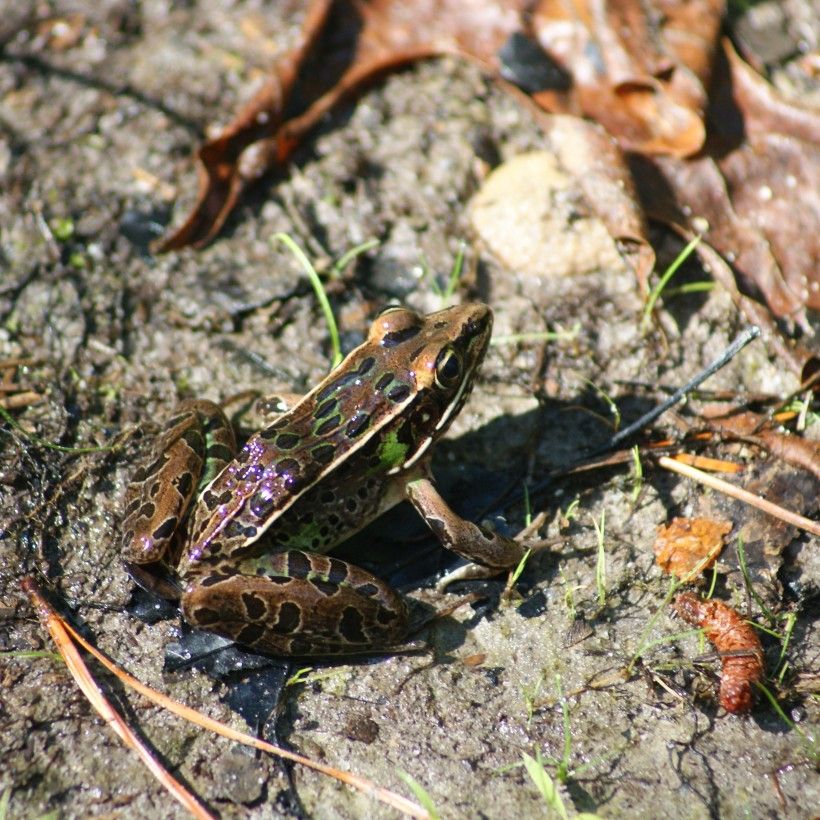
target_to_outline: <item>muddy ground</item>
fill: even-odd
[[[452,60],[434,60],[392,77],[328,120],[283,179],[262,185],[238,210],[221,237],[204,251],[152,256],[147,243],[171,220],[179,221],[196,193],[191,153],[209,124],[226,122],[296,31],[299,5],[246,2],[36,4],[38,14],[62,17],[61,27],[24,25],[29,4],[6,1],[0,27],[7,43],[0,59],[0,266],[0,357],[32,360],[16,377],[44,399],[15,413],[25,431],[67,447],[123,442],[114,452],[81,455],[47,448],[5,426],[2,432],[0,608],[0,661],[0,794],[10,800],[8,817],[180,816],[184,814],[89,706],[58,659],[13,654],[53,647],[18,588],[21,575],[34,572],[87,635],[139,679],[240,728],[246,724],[222,702],[228,687],[200,672],[164,673],[164,648],[179,632],[178,616],[148,625],[124,610],[134,586],[120,564],[118,549],[124,486],[162,418],[181,397],[227,398],[243,391],[304,390],[328,370],[327,328],[293,258],[269,237],[285,230],[322,266],[371,236],[381,244],[354,263],[330,290],[347,349],[360,341],[371,315],[392,298],[429,311],[441,304],[423,268],[445,277],[462,241],[467,239],[466,270],[455,299],[485,299],[496,312],[496,335],[578,329],[556,341],[505,343],[491,349],[476,391],[435,458],[444,492],[465,515],[484,515],[510,484],[532,483],[608,437],[608,408],[589,383],[613,396],[629,420],[658,399],[619,380],[678,386],[714,357],[744,326],[727,296],[718,290],[676,299],[664,311],[661,330],[639,332],[641,304],[632,276],[617,266],[560,279],[525,276],[494,262],[471,234],[466,205],[491,165],[540,145],[539,129],[515,103],[475,69]],[[716,664],[691,665],[706,650],[691,636],[647,647],[655,639],[685,631],[664,604],[669,582],[655,566],[652,547],[657,525],[692,509],[703,489],[649,467],[641,485],[625,466],[561,481],[534,501],[534,512],[547,512],[541,534],[562,539],[529,561],[513,596],[501,599],[502,582],[465,584],[442,598],[432,591],[433,574],[449,563],[404,515],[358,540],[357,560],[378,568],[419,598],[442,605],[469,591],[487,595],[428,629],[429,652],[316,666],[314,679],[286,688],[275,729],[292,748],[407,794],[400,770],[422,783],[443,818],[546,816],[545,804],[519,762],[539,750],[553,779],[569,731],[568,774],[560,792],[570,812],[669,817],[811,816],[820,804],[820,784],[802,739],[764,702],[748,717],[729,716],[714,703]],[[322,776],[247,752],[151,707],[96,669],[106,689],[171,769],[221,816],[392,817],[392,811]],[[796,381],[757,342],[709,382],[712,388],[788,392]],[[810,607],[800,611],[788,654],[793,673],[816,671],[820,642]],[[818,542],[803,537],[791,545],[786,564],[800,568],[806,590],[819,581],[808,559]],[[817,728],[817,698],[791,696],[787,714],[807,732]],[[604,516],[605,583],[597,587],[598,525]],[[512,532],[524,525],[521,504],[501,509]],[[663,265],[677,248],[658,234]],[[770,641],[767,658],[775,666],[779,647]],[[643,650],[628,677],[620,672]]]

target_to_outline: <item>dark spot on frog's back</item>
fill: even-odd
[[[276,506],[276,499],[272,496],[270,492],[262,491],[257,491],[251,498],[249,503],[251,513],[258,519],[263,518],[269,514]]]
[[[344,610],[343,614],[339,622],[339,633],[350,643],[360,645],[366,643],[366,637],[363,630],[363,617],[360,611],[353,607],[348,606]]]
[[[296,434],[284,432],[278,435],[275,440],[275,444],[279,449],[286,450],[292,449],[298,445],[300,438]]]
[[[371,418],[369,414],[358,410],[345,427],[345,433],[348,438],[355,438],[364,432],[369,425]]]
[[[315,460],[324,465],[329,464],[333,459],[336,447],[332,444],[328,443],[324,443],[315,447],[310,451]]]
[[[222,618],[221,614],[217,611],[206,607],[197,607],[193,613],[193,617],[199,626],[207,626],[219,622]]]
[[[182,497],[187,497],[193,488],[193,475],[188,471],[184,471],[176,480],[176,486],[177,490]]]
[[[258,434],[261,439],[270,440],[277,436],[278,432],[288,425],[290,418],[288,414],[283,414],[282,416],[268,426]]]
[[[286,490],[292,495],[300,492],[307,486],[308,482],[305,478],[298,476],[290,476],[285,479],[284,484]]]
[[[204,451],[204,439],[200,431],[193,428],[189,428],[183,432],[181,437],[186,443],[191,450],[198,453]]]
[[[139,511],[139,516],[145,519],[149,519],[153,517],[156,509],[154,504],[151,502],[147,502],[142,505]]]
[[[150,464],[139,467],[135,472],[131,483],[141,483],[154,476],[159,474],[169,460],[166,454],[162,454]]]
[[[340,390],[358,379],[359,375],[356,371],[352,371],[340,376],[327,384],[322,390],[317,393],[315,398],[317,403],[321,404],[331,396]]]
[[[232,518],[225,526],[223,530],[223,534],[226,539],[233,539],[237,538],[246,539],[251,539],[256,537],[257,533],[257,528],[251,525],[247,526],[238,519]]]
[[[327,597],[332,597],[339,591],[338,586],[320,578],[310,578],[309,581],[321,594]]]
[[[241,596],[244,607],[249,618],[253,620],[261,620],[265,615],[267,611],[266,605],[263,599],[251,592],[244,592]]]
[[[398,384],[389,390],[386,395],[389,400],[398,403],[404,401],[410,394],[410,387],[403,384]]]
[[[215,413],[205,417],[205,421],[203,425],[203,430],[207,433],[211,433],[225,426],[220,415]]]
[[[403,329],[386,333],[382,338],[381,343],[384,348],[392,348],[417,336],[421,330],[421,325],[415,325]]]
[[[379,623],[385,626],[389,626],[399,618],[398,613],[385,607],[379,607],[376,618]]]
[[[287,558],[288,574],[293,578],[300,579],[304,579],[311,570],[311,565],[307,556],[303,553],[296,550],[292,550],[287,553]]]
[[[314,419],[322,419],[328,416],[337,408],[338,400],[334,398],[326,401],[319,405],[314,414]]]
[[[289,634],[297,630],[301,622],[301,609],[297,604],[290,602],[283,602],[280,606],[276,623],[273,628],[277,632],[281,634]]]
[[[295,458],[285,458],[278,462],[275,466],[276,473],[279,475],[290,474],[298,474],[300,469],[300,464]]]
[[[315,435],[320,436],[324,435],[330,432],[340,425],[342,421],[342,417],[341,414],[337,414],[326,420],[316,428]]]
[[[351,370],[335,378],[327,384],[316,394],[315,399],[318,404],[323,406],[324,402],[336,393],[369,373],[373,368],[376,362],[375,356],[368,356],[363,359],[355,370]],[[317,414],[316,418],[322,417]]]
[[[169,537],[173,534],[177,527],[178,519],[173,516],[164,521],[152,534],[155,540],[161,540]]]
[[[235,477],[237,481],[244,481],[254,483],[260,481],[264,474],[264,469],[260,464],[254,463],[241,468],[236,472]]]
[[[202,500],[208,510],[212,511],[221,505],[226,504],[230,501],[233,495],[229,490],[224,492],[220,495],[216,495],[212,490],[207,490],[203,493]]]
[[[383,391],[387,386],[391,384],[394,379],[394,374],[391,372],[387,372],[380,377],[375,384],[373,388],[377,391]]]
[[[348,573],[347,565],[342,561],[331,557],[329,560],[329,570],[327,574],[328,580],[332,583],[338,585],[342,584],[347,579]]]
[[[252,623],[244,626],[240,632],[236,635],[236,639],[239,643],[252,646],[264,636],[266,629],[264,625],[257,623]]]

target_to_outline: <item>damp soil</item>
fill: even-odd
[[[124,491],[129,475],[176,401],[194,395],[222,401],[246,391],[304,390],[328,371],[329,334],[296,262],[271,236],[287,231],[325,271],[348,249],[372,237],[381,241],[328,286],[347,350],[360,341],[374,312],[393,299],[427,312],[441,305],[432,280],[443,283],[463,240],[467,264],[454,298],[485,300],[495,310],[497,335],[570,330],[552,342],[505,342],[491,348],[475,393],[435,456],[443,492],[466,516],[496,515],[498,526],[520,530],[526,513],[520,503],[498,507],[500,498],[607,440],[610,410],[591,384],[614,398],[627,421],[655,402],[658,395],[629,383],[678,386],[714,357],[743,326],[729,299],[718,290],[677,299],[654,332],[640,334],[641,302],[631,275],[616,267],[558,280],[519,274],[494,262],[471,235],[466,205],[493,164],[541,145],[538,128],[525,111],[473,68],[448,59],[427,62],[390,77],[326,121],[283,177],[261,184],[237,211],[218,240],[205,250],[153,256],[149,242],[194,201],[196,178],[190,155],[210,123],[225,123],[297,31],[299,4],[210,3],[37,4],[35,12],[60,24],[31,24],[29,4],[5,3],[0,60],[0,359],[26,359],[15,378],[43,398],[14,412],[23,432],[3,427],[0,448],[0,650],[0,786],[12,817],[181,816],[185,815],[89,706],[56,656],[52,645],[18,586],[23,574],[35,574],[65,615],[137,678],[240,729],[247,724],[224,703],[229,686],[198,671],[164,672],[165,647],[179,635],[178,615],[150,624],[125,611],[134,586],[120,564],[119,543]],[[728,716],[715,705],[716,663],[691,664],[704,650],[693,637],[658,642],[685,629],[665,603],[669,582],[655,566],[652,546],[658,525],[688,510],[703,490],[649,467],[639,482],[627,466],[560,480],[530,500],[552,545],[530,559],[512,595],[502,595],[503,582],[466,583],[438,596],[432,588],[437,572],[453,563],[403,514],[347,549],[418,598],[441,608],[470,592],[482,594],[423,632],[428,651],[314,666],[309,681],[287,687],[268,727],[295,750],[407,794],[401,771],[422,783],[443,818],[545,816],[546,806],[521,764],[522,754],[540,752],[553,779],[567,748],[561,797],[571,811],[666,817],[811,816],[820,804],[820,784],[805,745],[765,702],[748,717]],[[167,715],[95,668],[104,689],[174,773],[221,816],[392,817],[392,811],[321,775],[255,755]],[[712,379],[713,389],[790,391],[796,382],[756,343]],[[788,652],[793,673],[815,672],[820,643],[811,611],[781,599],[799,613]],[[816,539],[792,543],[780,572],[800,572],[804,591],[817,584]],[[818,701],[791,693],[787,713],[806,733],[817,729]],[[43,440],[66,447],[118,445],[107,453],[67,453],[42,445]],[[598,524],[603,526],[605,581],[597,584]],[[678,247],[658,234],[662,266]]]

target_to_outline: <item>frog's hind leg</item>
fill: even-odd
[[[233,431],[220,407],[211,401],[189,400],[178,405],[155,444],[150,460],[136,470],[128,487],[123,528],[122,553],[127,568],[137,582],[165,597],[176,598],[180,595],[172,584],[162,577],[167,574],[167,564],[173,563],[172,546],[180,531],[193,498],[222,468],[236,453],[236,444]]]
[[[234,568],[223,563],[209,568],[209,572],[189,579],[182,597],[182,614],[192,625],[218,633],[253,649],[271,654],[305,656],[351,654],[388,648],[399,644],[407,633],[409,621],[405,602],[399,594],[377,577],[353,565],[335,558],[291,550],[255,559],[247,559]]]

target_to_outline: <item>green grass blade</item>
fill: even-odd
[[[360,255],[379,246],[381,242],[377,239],[373,238],[357,245],[345,252],[334,264],[332,270],[332,274],[333,278],[338,278],[350,262]]]
[[[522,757],[524,765],[528,774],[543,798],[548,807],[563,820],[567,820],[568,814],[554,782],[547,773],[542,764],[530,755],[523,753]]]
[[[442,820],[428,792],[408,773],[399,769],[398,774],[401,779],[408,787],[417,801],[428,813],[431,820]]]
[[[652,312],[658,299],[669,281],[674,275],[680,267],[689,257],[702,239],[699,234],[692,239],[667,268],[661,276],[658,282],[648,295],[644,308],[641,323],[641,333],[645,332],[648,328]]]
[[[442,295],[442,299],[445,304],[453,295],[460,279],[463,269],[466,247],[466,243],[461,241],[446,285]]]
[[[8,786],[0,797],[0,820],[5,820],[8,816],[8,810],[12,791],[12,787]]]
[[[0,407],[0,416],[5,421],[24,438],[33,444],[48,449],[73,455],[109,452],[119,448],[119,444],[89,447],[72,447],[56,444],[26,431],[8,412],[5,408]]]
[[[302,267],[313,288],[328,326],[332,349],[332,367],[335,368],[343,359],[338,328],[331,306],[321,280],[315,268],[302,250],[288,234],[278,233],[274,235],[273,240],[280,242],[288,248]]]

